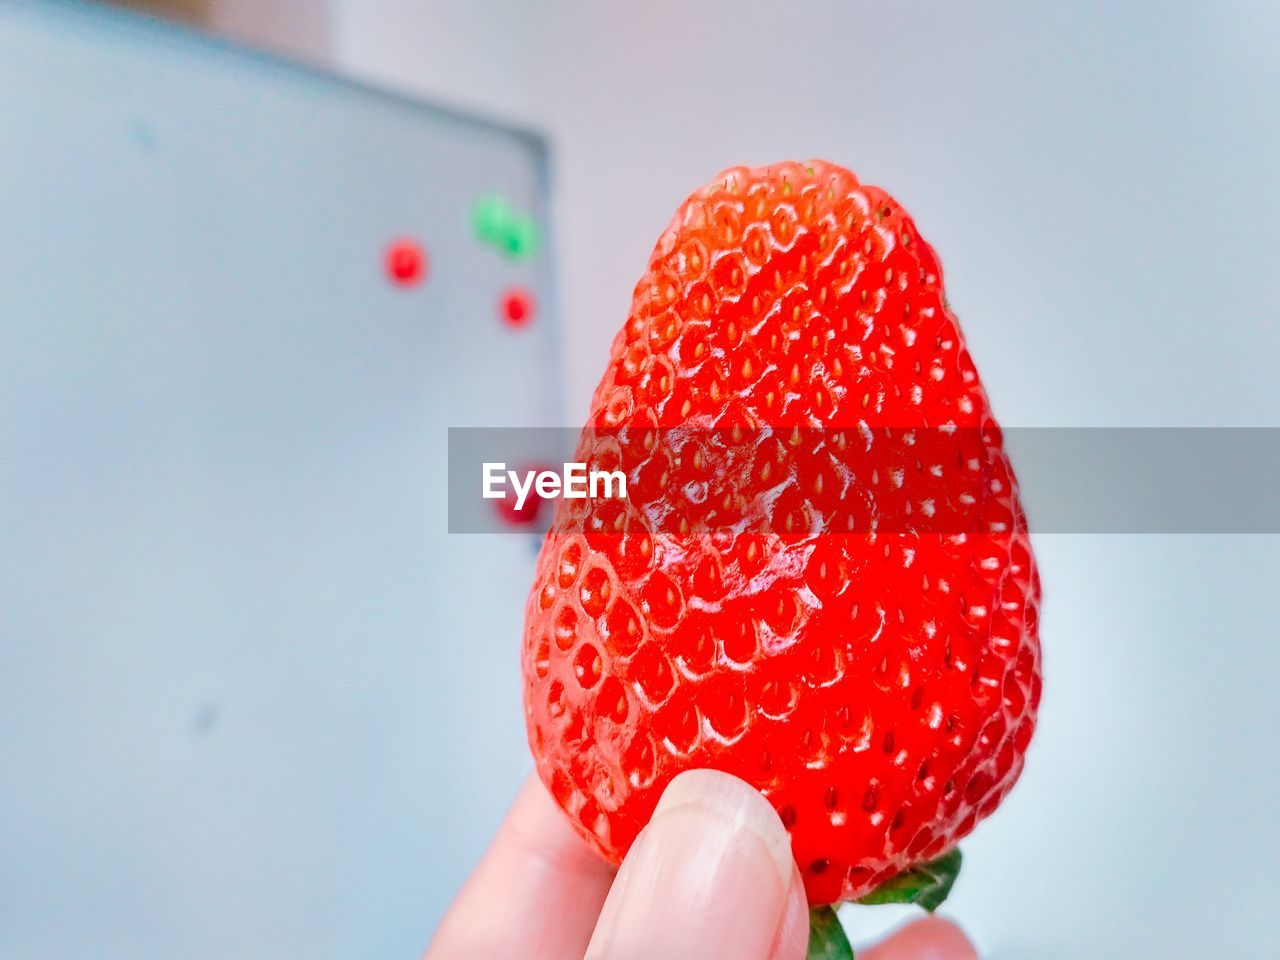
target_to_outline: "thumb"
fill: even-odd
[[[797,941],[788,918],[803,908],[803,892],[797,880],[788,836],[771,804],[756,790],[730,774],[697,769],[676,776],[662,796],[647,827],[640,834],[622,864],[606,900],[586,954],[586,960],[702,960],[727,956],[740,960],[798,960],[803,957],[806,926]]]

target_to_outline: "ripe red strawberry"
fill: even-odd
[[[1041,687],[1037,621],[1039,585],[1013,475],[986,397],[945,298],[937,259],[897,201],[840,167],[816,162],[726,171],[683,203],[655,248],[594,399],[578,457],[596,466],[626,470],[629,500],[562,501],[541,553],[527,611],[523,661],[529,736],[540,775],[582,835],[611,861],[620,861],[674,775],[693,766],[723,769],[756,785],[780,812],[813,904],[860,897],[911,865],[943,855],[995,808],[1017,780],[1033,730]]]

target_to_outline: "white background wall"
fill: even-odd
[[[565,328],[569,421],[579,420],[653,241],[680,199],[724,165],[823,155],[894,191],[942,255],[949,288],[999,416],[1016,425],[1280,425],[1277,228],[1280,218],[1280,9],[1269,3],[1056,4],[649,2],[641,4],[332,0],[332,49],[341,68],[406,90],[535,124],[551,135],[557,172],[557,254]],[[1274,727],[1280,558],[1277,537],[1053,536],[1038,538],[1047,600],[1043,628],[1047,673],[1042,727],[1023,783],[999,815],[969,842],[966,872],[950,905],[991,957],[1280,956],[1280,925],[1275,918],[1280,835],[1272,809],[1279,782]],[[888,920],[859,913],[847,920],[868,932]]]

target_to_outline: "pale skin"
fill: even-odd
[[[524,784],[494,841],[444,917],[422,960],[654,960],[804,960],[807,945],[808,909],[785,831],[769,803],[745,783],[720,772],[690,771],[672,781],[651,820],[616,871],[598,858],[572,829],[535,776]],[[958,927],[941,918],[925,918],[904,928],[878,946],[859,952],[858,960],[976,960],[975,950]]]

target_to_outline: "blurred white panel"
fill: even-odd
[[[86,5],[8,2],[0,16],[0,470],[0,957],[166,958],[413,956],[493,829],[528,764],[517,672],[523,598],[532,574],[531,537],[446,537],[446,427],[468,423],[549,424],[560,420],[553,301],[545,257],[514,262],[472,236],[472,204],[491,190],[545,223],[546,153],[537,137],[390,97]],[[385,245],[404,234],[424,244],[429,268],[420,287],[396,288],[383,272]],[[542,306],[533,323],[517,332],[499,319],[500,296],[512,284],[528,288]]]

